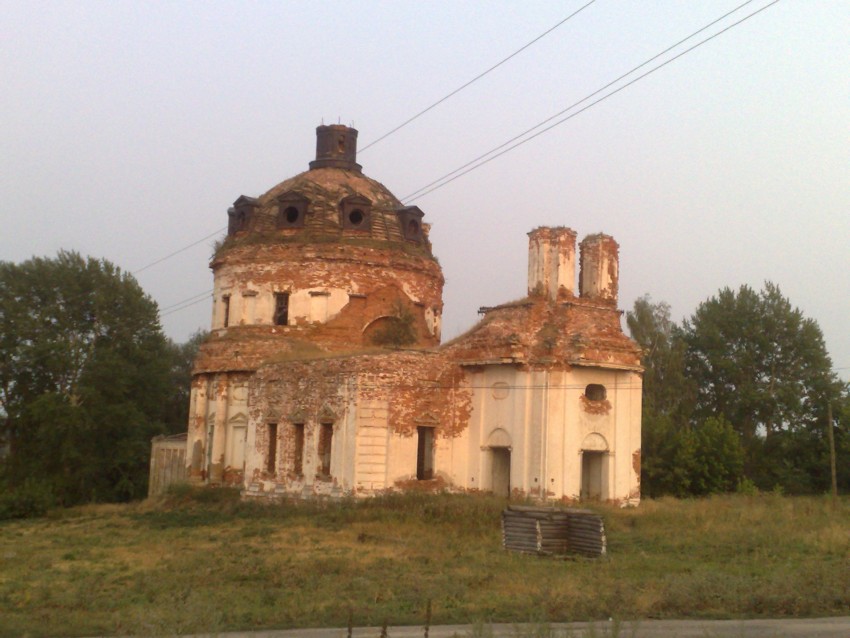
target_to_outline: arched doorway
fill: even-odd
[[[608,445],[606,440],[601,434],[591,433],[586,436],[581,447],[581,478],[580,499],[585,500],[608,500]]]

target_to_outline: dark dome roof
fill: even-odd
[[[242,219],[230,228],[230,236],[242,231],[265,234],[284,228],[291,234],[302,234],[323,241],[333,237],[394,242],[417,245],[430,255],[427,230],[422,224],[423,211],[414,206],[405,206],[382,184],[364,175],[356,161],[356,130],[339,125],[317,127],[317,158],[310,163],[310,169],[278,184],[258,198],[239,197],[230,213]]]

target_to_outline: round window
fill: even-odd
[[[362,224],[365,218],[364,213],[359,209],[355,209],[349,213],[348,218],[350,223],[354,226],[358,226]]]

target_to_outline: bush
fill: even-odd
[[[40,517],[46,515],[49,509],[55,505],[55,498],[52,488],[46,483],[37,481],[33,479],[26,479],[23,484],[14,488],[4,485],[3,492],[0,496],[0,520]]]

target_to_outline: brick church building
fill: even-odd
[[[618,307],[618,245],[609,235],[588,235],[576,246],[576,232],[564,227],[541,227],[529,232],[527,297],[483,310],[483,318],[464,335],[441,345],[443,273],[433,254],[423,210],[403,204],[380,183],[364,175],[356,159],[357,130],[342,125],[318,126],[316,158],[305,172],[285,180],[258,197],[240,196],[229,210],[228,234],[210,262],[214,277],[212,329],[195,360],[185,461],[190,482],[240,485],[246,497],[364,495],[415,488],[479,491],[557,501],[597,499],[627,504],[639,501],[642,372],[639,346],[622,333]]]

